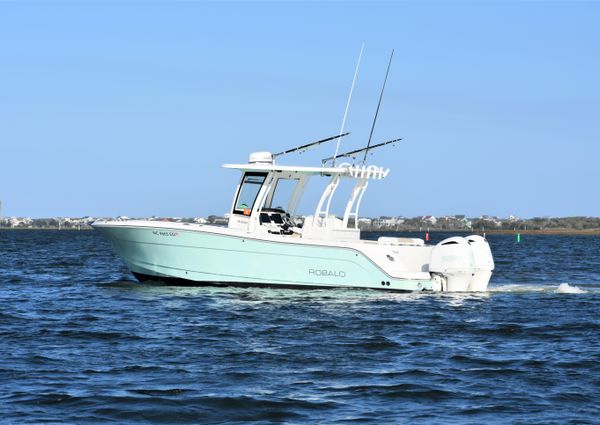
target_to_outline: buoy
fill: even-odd
[[[521,234],[519,233],[518,232],[516,236],[517,238],[517,243],[520,243],[521,241]]]
[[[425,239],[427,241],[429,241],[430,237],[429,239],[429,232],[426,232]]]

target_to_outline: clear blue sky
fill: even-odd
[[[362,208],[362,216],[443,214],[540,216],[600,215],[600,2],[545,2],[284,3],[0,2],[0,198],[5,216],[204,216],[228,211],[239,173],[219,168],[225,162],[245,162],[250,151],[283,149],[338,133],[361,41],[366,46],[346,129],[353,132],[341,148],[352,149],[366,143],[390,49],[397,49],[373,141],[404,137],[406,142],[371,157],[371,162],[392,168],[386,181],[370,186]],[[303,156],[286,158],[286,162],[313,164],[333,152],[333,144]]]

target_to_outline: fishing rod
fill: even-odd
[[[364,150],[364,155],[362,163],[363,161],[363,164],[366,160],[375,126],[383,96],[387,80],[391,65],[394,52],[394,50],[392,50],[389,61],[384,81],[378,102],[376,110],[369,137],[367,146]]]
[[[367,152],[380,147],[398,142],[404,140],[401,138],[394,139],[374,145],[343,153],[336,156],[323,159],[322,162],[323,165],[329,161],[344,157],[349,157],[354,158],[361,152],[365,151],[366,156]]]
[[[324,139],[314,142],[297,147],[288,150],[273,154],[273,158],[298,151],[305,151],[320,144],[346,136],[350,134],[350,132],[346,132],[335,136]]]
[[[363,41],[360,51],[352,82],[345,109],[345,110],[341,126],[340,133],[341,134],[343,133],[347,116],[350,104],[358,73],[364,49],[365,44]],[[339,139],[336,145],[336,149],[334,154],[334,158],[338,155],[339,149],[341,139]],[[335,158],[332,165],[335,166]]]

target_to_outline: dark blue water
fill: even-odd
[[[0,423],[260,423],[537,423],[541,424],[600,423],[600,236],[526,236],[519,246],[511,236],[489,236],[497,266],[490,293],[482,295],[398,294],[364,290],[338,290],[316,291],[220,288],[187,288],[135,283],[103,238],[94,232],[0,231]]]

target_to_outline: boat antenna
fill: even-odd
[[[365,150],[363,160],[363,165],[366,160],[370,145],[375,126],[383,96],[388,76],[392,61],[394,50],[392,50],[389,61],[384,81],[380,95],[371,129],[369,137],[367,146]]]
[[[298,151],[302,151],[303,152],[311,148],[321,144],[332,140],[339,139],[345,136],[350,134],[350,132],[346,132],[332,137],[330,137],[297,147],[288,150],[273,154],[273,158]]]
[[[340,154],[338,154],[335,158],[333,157],[326,158],[321,161],[323,165],[329,161],[344,157],[349,157],[354,158],[360,153],[364,151],[370,151],[379,147],[381,147],[389,144],[393,144],[404,139],[401,138],[397,138],[368,147],[366,147],[347,152]]]
[[[361,61],[365,43],[363,41],[360,51],[352,83],[346,105],[341,126],[340,133],[341,134],[343,133],[347,116],[348,111],[353,92],[359,68]],[[337,156],[339,151],[340,139],[338,139],[335,152],[333,161],[332,166],[335,167],[335,159]]]

